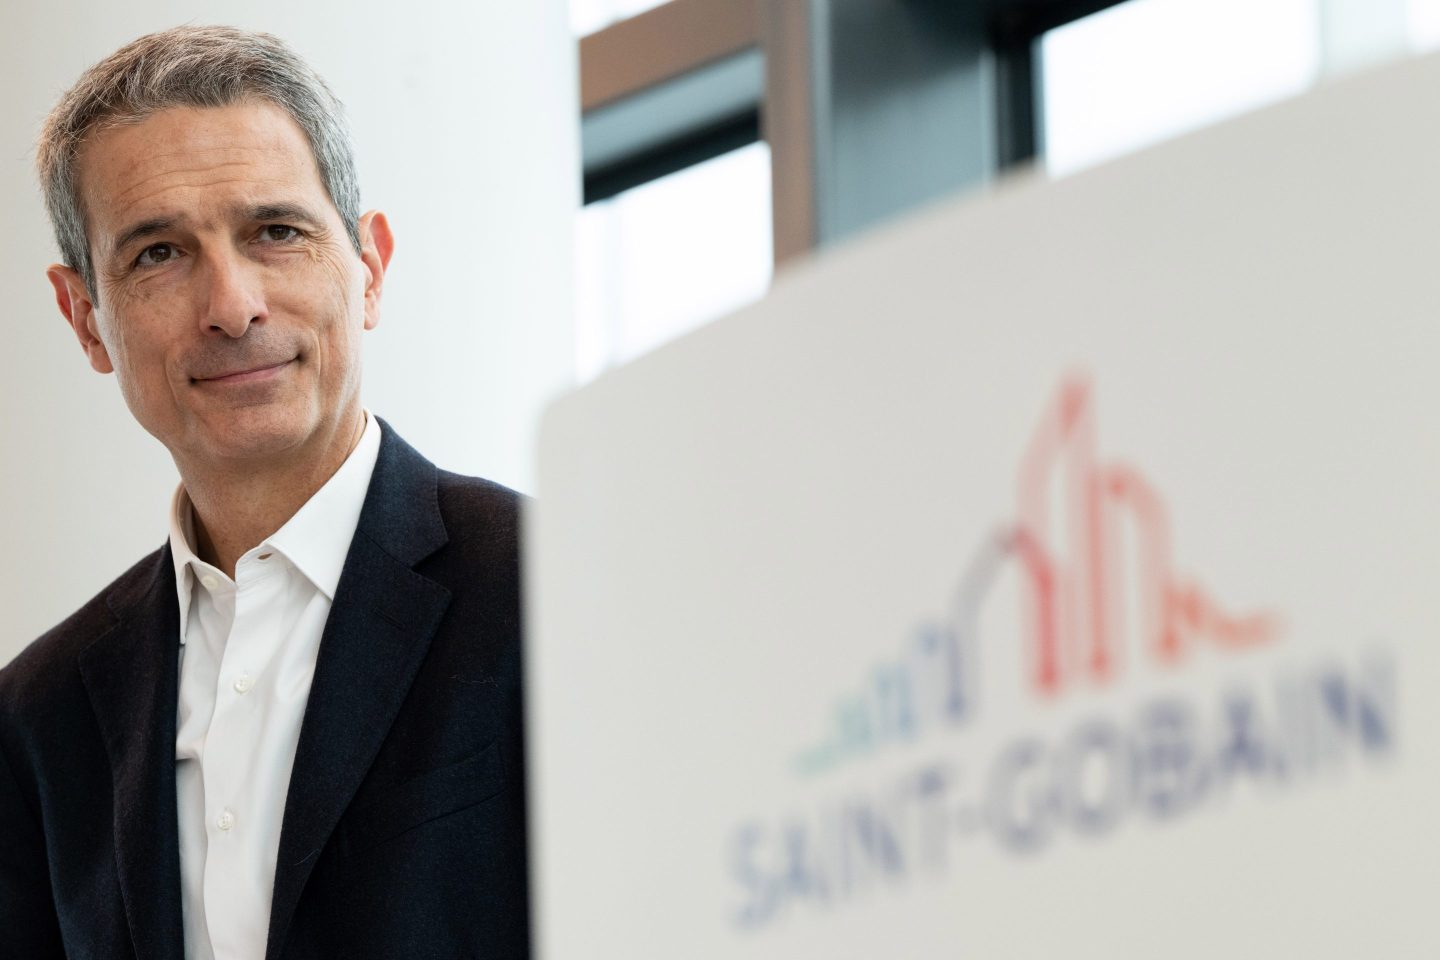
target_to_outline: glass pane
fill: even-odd
[[[570,18],[572,31],[577,35],[589,34],[605,27],[616,21],[633,16],[663,4],[666,0],[570,0]]]
[[[1416,50],[1427,51],[1440,47],[1440,0],[1408,0],[1408,20],[1409,32],[1412,48]]]
[[[1321,64],[1317,0],[1131,0],[1053,31],[1042,37],[1043,138],[1047,170],[1062,175],[1275,100],[1302,92],[1314,82]]]
[[[582,208],[576,230],[577,362],[580,381],[588,380],[613,364],[624,362],[706,322],[762,297],[773,273],[769,147],[762,141]]]

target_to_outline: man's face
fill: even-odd
[[[91,298],[75,271],[57,266],[48,271],[59,302],[96,370],[116,373],[126,402],[140,424],[169,448],[181,467],[242,466],[306,457],[358,414],[362,331],[377,324],[381,281],[392,243],[382,214],[369,213],[361,221],[362,254],[358,256],[319,177],[306,137],[289,116],[272,104],[257,102],[218,108],[172,108],[139,122],[105,130],[84,147],[78,163],[98,297]]]

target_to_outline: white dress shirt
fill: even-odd
[[[182,484],[173,500],[170,536],[179,605],[181,649],[176,750],[176,768],[185,956],[190,960],[264,960],[281,826],[294,758],[322,634],[381,446],[379,424],[368,413],[361,439],[342,466],[282,528],[238,559],[235,580],[196,556],[191,504]]]

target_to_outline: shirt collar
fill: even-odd
[[[169,536],[179,609],[179,630],[181,644],[185,642],[192,589],[193,589],[192,564],[204,564],[195,554],[191,546],[194,541],[192,510],[183,482],[178,485],[172,498]]]
[[[245,554],[277,550],[332,602],[366,496],[380,448],[381,433],[377,419],[366,410],[366,424],[359,442],[329,480],[277,531]],[[180,640],[184,642],[196,570],[215,570],[194,553],[194,528],[191,504],[182,482],[174,494],[170,516],[170,540],[180,614]]]

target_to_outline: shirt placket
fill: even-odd
[[[251,692],[271,652],[274,636],[275,579],[268,568],[256,569],[254,559],[247,556],[236,567],[234,615],[216,676],[215,709],[206,738],[203,768],[206,804],[207,851],[204,884],[205,908],[215,960],[236,960],[245,956],[244,946],[257,940],[253,925],[256,908],[268,911],[267,891],[257,891],[253,844],[248,841],[255,814],[252,786],[255,778],[256,742],[261,730],[261,712]]]

